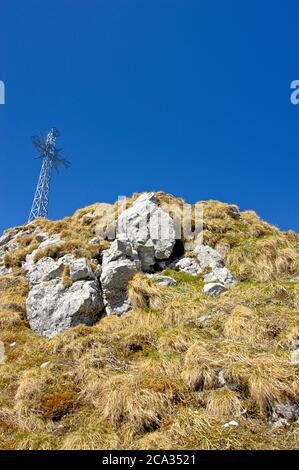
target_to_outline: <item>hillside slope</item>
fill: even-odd
[[[190,236],[174,237],[172,222],[181,217],[185,201],[160,192],[155,194],[134,195],[125,202],[130,225],[140,216],[136,209],[145,196],[152,212],[170,225],[169,237],[161,239],[137,238],[134,229],[125,238],[122,226],[115,220],[120,204],[94,204],[60,221],[38,219],[29,225],[8,230],[0,239],[0,449],[299,449],[299,235],[293,231],[283,232],[263,221],[252,211],[240,212],[237,206],[214,201],[200,201],[203,210],[200,228],[194,239]],[[196,227],[193,205],[190,209],[192,228]],[[146,220],[149,212],[139,209]]]

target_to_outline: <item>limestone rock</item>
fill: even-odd
[[[231,273],[226,267],[218,268],[220,267],[215,267],[212,271],[204,276],[204,282],[209,283],[213,283],[218,282],[224,285],[224,287],[229,288],[235,285],[236,282]]]
[[[40,232],[42,233],[38,233],[35,238],[36,238],[36,239],[38,243],[41,243],[47,240],[48,238],[49,240],[49,237],[47,232]]]
[[[299,364],[299,349],[292,351],[290,357],[290,363],[294,365]]]
[[[0,339],[0,365],[4,363],[6,359],[5,352],[4,344]]]
[[[62,274],[64,267],[63,263],[55,261],[55,260],[49,257],[42,258],[35,264],[30,262],[31,260],[26,263],[23,267],[24,270],[27,275],[30,287],[41,283],[45,281],[50,281],[50,280],[59,278]]]
[[[27,317],[31,328],[38,333],[46,337],[51,337],[63,331],[67,328],[83,323],[89,325],[93,324],[97,320],[98,316],[103,309],[103,303],[99,284],[88,262],[85,258],[76,259],[73,255],[69,254],[57,260],[48,257],[44,257],[34,264],[31,258],[25,262],[24,269],[28,277],[30,289],[26,304]],[[70,277],[73,283],[69,288],[65,288],[61,282],[61,277],[65,266],[69,266],[70,272]]]
[[[26,304],[27,315],[30,326],[34,331],[43,336],[49,338],[63,331],[68,328],[81,324],[92,325],[97,321],[99,313],[103,310],[103,304],[98,283],[97,281],[78,281],[66,290],[58,279],[53,279],[33,286],[29,293]]]
[[[293,420],[298,418],[299,416],[299,405],[295,403],[287,402],[285,403],[277,403],[273,408],[272,415],[272,419],[276,420],[280,418],[283,418],[287,420]]]
[[[169,266],[172,269],[192,275],[196,275],[201,273],[203,271],[202,270],[197,259],[192,257],[184,257],[174,262]]]
[[[40,243],[39,248],[40,249],[42,249],[52,244],[56,244],[60,242],[61,241],[60,236],[59,234],[55,234],[50,237],[45,239],[45,240]]]
[[[222,284],[216,283],[209,283],[204,286],[203,291],[206,294],[212,296],[217,296],[221,294],[223,292],[227,290]]]
[[[148,274],[147,276],[150,278],[154,279],[156,282],[158,284],[162,286],[174,286],[176,285],[176,281],[172,277],[158,274]]]
[[[18,233],[18,229],[14,229],[8,232],[9,233],[4,233],[0,238],[0,247],[4,246],[5,245],[13,239]]]
[[[142,264],[142,269],[146,272],[151,270],[157,260],[162,260],[167,259],[171,256],[176,239],[175,225],[171,217],[158,206],[158,202],[155,193],[144,193],[133,203],[131,207],[123,212],[120,216],[117,223],[117,238],[125,239],[131,242],[136,249]]]
[[[87,259],[83,258],[78,259],[70,258],[68,263],[68,258],[64,257],[60,259],[60,263],[64,263],[69,264],[70,270],[70,276],[73,282],[80,280],[91,280],[95,279],[95,275],[92,270],[89,263],[88,263]]]
[[[106,312],[109,315],[114,314],[121,315],[130,309],[130,302],[127,295],[126,289],[128,283],[136,272],[140,270],[140,263],[138,259],[137,254],[132,245],[128,240],[122,240],[116,239],[111,245],[109,249],[104,251],[103,257],[102,270],[100,280],[105,304]]]
[[[100,244],[101,240],[99,238],[96,237],[92,238],[89,242],[89,244],[93,245],[97,245]]]
[[[207,245],[199,245],[193,250],[196,255],[199,262],[201,268],[203,269],[208,267],[212,268],[216,267],[220,267],[219,268],[224,266],[224,260],[222,256],[214,249],[211,247]]]
[[[212,287],[210,286],[213,284],[227,288],[233,287],[236,283],[236,281],[231,273],[224,265],[224,260],[223,256],[210,246],[206,245],[199,245],[194,249],[194,254],[196,254],[200,267],[203,271],[208,268],[211,270],[204,277],[204,282],[208,284],[204,287],[204,292],[210,295],[218,295],[220,292],[220,288]]]

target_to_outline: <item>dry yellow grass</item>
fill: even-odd
[[[70,267],[67,265],[65,265],[64,268],[62,275],[61,281],[63,286],[66,288],[67,288],[71,287],[72,283],[73,283],[70,274]]]
[[[251,343],[256,344],[256,342],[267,339],[267,331],[262,321],[254,310],[249,308],[242,305],[239,305],[232,310],[228,318],[225,323],[224,328],[224,333],[228,338],[237,339],[235,340],[243,339]]]
[[[234,417],[238,417],[242,415],[246,410],[242,405],[242,399],[239,393],[224,387],[208,391],[205,396],[204,399],[207,414],[213,416],[221,416],[230,418]]]

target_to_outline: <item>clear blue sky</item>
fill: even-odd
[[[118,196],[146,190],[164,190],[192,202],[201,199],[215,199],[238,204],[241,209],[254,209],[265,219],[283,229],[299,230],[298,205],[299,106],[290,104],[290,82],[299,78],[298,40],[299,0],[225,0],[0,0],[0,79],[6,84],[6,105],[0,105],[0,145],[1,167],[0,196],[0,229],[24,223],[27,219],[40,167],[31,144],[31,137],[56,125],[61,133],[59,144],[72,162],[71,168],[54,177],[49,214],[50,218],[59,218],[71,214],[78,208],[99,201],[113,202]]]

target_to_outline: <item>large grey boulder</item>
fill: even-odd
[[[70,269],[70,277],[73,282],[80,280],[94,280],[96,276],[95,276],[87,259],[86,258],[82,258],[76,259],[73,257],[68,257],[68,255],[66,255],[66,256],[60,259],[60,262],[64,264],[68,264]]]
[[[131,207],[123,212],[119,217],[116,230],[116,238],[129,240],[137,251],[141,262],[143,271],[150,271],[153,267],[157,260],[162,260],[167,259],[171,256],[176,239],[175,224],[171,217],[159,207],[157,197],[154,193],[144,193],[133,203]]]
[[[59,278],[62,274],[64,267],[63,263],[55,261],[55,260],[49,257],[44,257],[34,264],[31,259],[24,264],[23,268],[27,276],[29,282],[29,286],[31,287],[42,282],[47,281],[54,279]]]
[[[49,338],[63,331],[67,328],[83,323],[89,325],[94,324],[103,308],[103,304],[100,286],[98,281],[90,266],[89,262],[84,258],[76,259],[72,254],[68,254],[57,260],[47,257],[40,259],[37,263],[33,263],[32,259],[27,260],[24,267],[29,283],[30,289],[26,304],[27,317],[31,328],[39,334]],[[61,277],[66,266],[69,266],[69,275],[71,282],[70,288],[63,286]]]
[[[103,258],[101,275],[100,279],[107,316],[113,314],[121,315],[127,312],[130,308],[130,302],[127,293],[127,287],[128,283],[132,278],[141,268],[136,251],[132,245],[128,240],[120,240],[116,239],[111,245],[109,249],[104,251]]]
[[[34,286],[30,291],[27,299],[26,306],[28,320],[32,330],[43,336],[48,338],[52,337],[68,328],[81,324],[90,325],[94,324],[103,308],[103,304],[100,292],[98,281],[77,281],[70,288],[65,289],[59,279],[52,280],[43,282]]]

